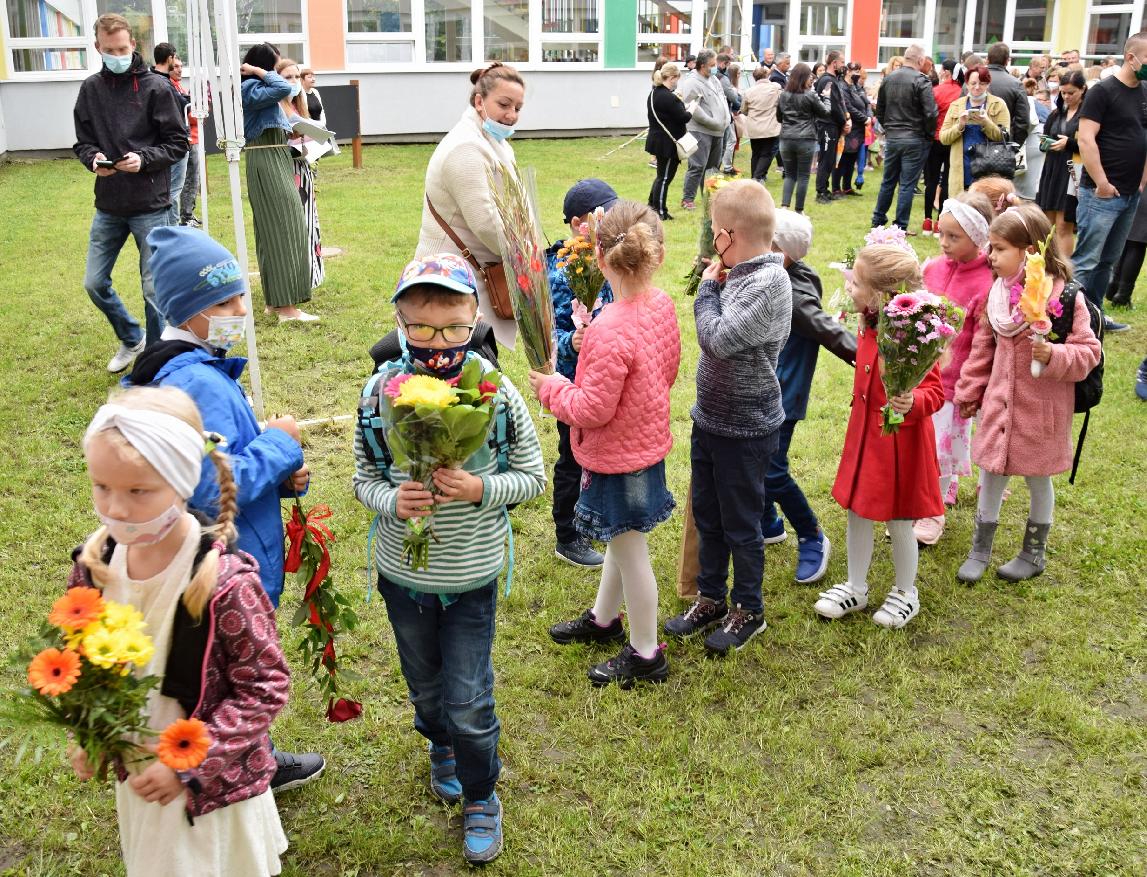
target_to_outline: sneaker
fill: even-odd
[[[269,785],[273,792],[282,792],[301,787],[321,777],[325,769],[325,758],[315,753],[305,753],[297,754],[276,750],[274,754],[277,770]]]
[[[456,760],[453,748],[449,746],[438,747],[429,741],[429,754],[431,766],[430,775],[430,785],[432,793],[440,800],[451,805],[458,803],[462,798],[463,793],[461,785],[456,772]]]
[[[703,596],[698,596],[697,600],[681,614],[666,621],[663,626],[665,634],[679,638],[687,638],[705,632],[719,625],[728,616],[728,607],[724,602],[720,603]]]
[[[834,201],[831,195],[827,193],[821,193],[816,196],[816,203],[821,204],[830,204]]]
[[[832,200],[838,200],[844,197],[844,193],[843,190],[833,190],[830,196]]]
[[[1119,333],[1127,331],[1132,327],[1128,324],[1117,322],[1108,316],[1104,316],[1104,333],[1107,334]]]
[[[1137,371],[1136,382],[1136,393],[1139,399],[1147,401],[1147,359],[1143,359]]]
[[[864,182],[861,180],[857,180],[854,185],[855,191],[860,192],[863,188]]]
[[[617,656],[590,668],[587,675],[592,684],[600,687],[616,682],[621,689],[630,690],[637,682],[664,683],[667,679],[669,669],[663,646],[659,646],[652,658],[645,659],[628,642]]]
[[[913,525],[914,536],[919,544],[930,546],[935,545],[943,534],[945,523],[945,515],[940,515],[916,520]]]
[[[787,538],[787,534],[784,524],[784,518],[778,515],[769,527],[762,532],[765,545],[778,544],[784,542]]]
[[[923,236],[928,237],[932,236],[934,230],[933,221],[929,218],[923,219],[922,230]]]
[[[919,598],[917,593],[909,594],[894,588],[888,595],[880,608],[874,613],[873,620],[877,625],[889,629],[898,629],[903,627],[919,613]]]
[[[687,211],[692,211],[696,209],[694,201],[690,200],[682,200],[681,204],[681,208]]]
[[[583,568],[600,568],[604,562],[604,556],[595,550],[587,539],[580,539],[571,543],[557,543],[555,551],[556,556],[572,565]]]
[[[503,846],[503,835],[502,824],[503,808],[495,792],[487,801],[466,801],[463,808],[464,859],[468,862],[478,864],[491,862],[501,853]]]
[[[107,372],[115,374],[122,372],[130,365],[131,365],[138,356],[144,350],[146,338],[142,338],[136,345],[131,346],[121,343],[117,352],[107,364]]]
[[[587,609],[575,619],[553,625],[549,629],[549,635],[558,644],[568,644],[576,642],[587,643],[598,643],[619,642],[626,639],[620,616],[616,618],[607,626],[598,625],[591,609]]]
[[[816,538],[798,538],[798,560],[795,577],[797,583],[806,584],[817,582],[826,574],[831,552],[831,544],[826,534],[821,530]]]
[[[727,616],[724,624],[721,629],[709,635],[704,642],[705,647],[712,652],[719,654],[725,654],[731,649],[739,651],[745,647],[751,639],[764,630],[767,625],[762,615],[742,610],[739,603]]]
[[[850,613],[863,610],[867,607],[867,591],[854,590],[850,582],[845,582],[833,586],[828,590],[819,594],[819,598],[814,605],[814,610],[820,617],[830,620],[837,620]]]

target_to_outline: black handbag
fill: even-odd
[[[990,141],[976,144],[969,148],[972,179],[976,180],[986,176],[998,176],[1008,179],[1014,179],[1018,165],[1016,157],[1021,147],[1017,144],[1010,141],[1010,132],[1005,127],[1002,142]]]

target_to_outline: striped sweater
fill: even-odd
[[[479,504],[457,501],[438,506],[431,522],[438,541],[431,541],[429,569],[412,571],[401,558],[406,522],[396,517],[397,486],[410,478],[399,466],[392,465],[387,478],[370,461],[363,448],[362,427],[356,427],[354,442],[355,470],[353,482],[356,498],[380,517],[373,555],[377,570],[391,582],[416,591],[437,594],[457,594],[484,586],[498,575],[505,563],[504,545],[509,525],[505,506],[525,502],[541,494],[545,490],[546,475],[537,434],[523,398],[507,377],[502,377],[501,390],[508,403],[516,434],[510,446],[508,471],[499,473],[494,452],[485,444],[462,467],[483,480],[483,498]]]

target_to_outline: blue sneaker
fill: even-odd
[[[474,864],[484,864],[492,861],[501,853],[503,846],[502,815],[502,806],[496,794],[492,793],[490,799],[483,801],[467,801],[463,807],[464,857],[467,862]]]
[[[457,778],[455,753],[452,747],[448,746],[439,747],[430,742],[429,749],[431,766],[430,777],[430,784],[432,793],[443,802],[449,804],[457,804],[462,798],[463,793],[460,782]]]
[[[798,538],[798,560],[795,577],[798,583],[805,584],[817,582],[826,574],[829,562],[831,547],[829,539],[823,530],[818,530],[818,538]]]
[[[769,526],[763,528],[764,543],[767,545],[776,544],[783,542],[787,539],[787,533],[785,529],[783,516],[778,515]]]
[[[1147,401],[1147,358],[1145,358],[1137,370],[1136,389],[1137,396],[1142,400]]]

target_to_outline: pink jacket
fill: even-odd
[[[1038,379],[1031,376],[1032,348],[1029,332],[1024,331],[1013,337],[997,337],[986,319],[978,322],[972,348],[956,387],[956,404],[974,402],[980,405],[980,417],[973,443],[973,461],[988,472],[1000,475],[1049,476],[1070,470],[1072,461],[1072,419],[1074,407],[1074,384],[1085,377],[1099,361],[1102,346],[1092,331],[1082,290],[1076,294],[1073,329],[1063,343],[1052,343],[1051,358]]]
[[[560,420],[570,425],[574,458],[585,469],[606,475],[638,471],[664,460],[672,446],[670,427],[670,390],[676,379],[680,360],[680,337],[675,306],[669,295],[653,287],[640,297],[620,299],[606,306],[585,331],[574,382],[555,374],[539,386],[539,400]]]
[[[964,364],[971,351],[973,338],[983,313],[988,294],[994,281],[993,273],[985,255],[980,255],[967,262],[961,263],[942,255],[927,260],[923,267],[923,277],[926,288],[932,293],[945,296],[956,304],[965,309],[965,321],[962,330],[952,341],[947,352],[948,360],[941,373],[945,401],[954,401],[957,382]]]

